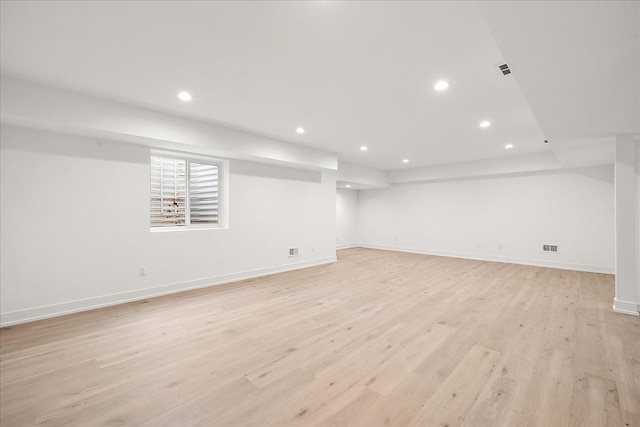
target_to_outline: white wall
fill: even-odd
[[[0,116],[2,123],[95,138],[101,138],[187,152],[308,169],[337,171],[337,155],[328,152],[210,123],[165,113],[40,84],[0,74]]]
[[[493,158],[413,168],[403,169],[388,172],[389,182],[393,184],[442,180],[477,177],[486,177],[518,173],[528,173],[544,171],[558,170],[562,167],[555,154],[549,151],[539,153],[514,155],[506,158]]]
[[[615,168],[615,214],[616,236],[615,269],[615,296],[613,304],[614,311],[622,313],[638,315],[640,310],[638,304],[638,283],[640,279],[638,275],[638,265],[640,254],[637,236],[639,232],[637,194],[637,144],[633,140],[631,135],[617,135],[615,145],[616,151]]]
[[[359,242],[364,246],[482,259],[612,273],[614,268],[614,207],[613,170],[611,166],[485,178],[466,179],[393,185],[390,189],[361,191],[359,197]],[[543,243],[559,245],[559,254],[549,254],[541,252]]]
[[[1,321],[4,325],[86,308],[316,264],[335,260],[336,172],[316,172],[238,161],[231,161],[229,229],[162,232],[149,232],[149,147],[7,126],[2,126],[1,175],[1,194],[0,303]],[[288,258],[288,247],[300,247],[300,257]],[[146,267],[147,277],[138,277],[139,267]]]
[[[636,166],[635,164],[636,184],[636,200],[637,204],[636,211],[636,224],[637,238],[636,247],[639,252],[640,250],[640,141],[635,141]],[[637,262],[637,290],[636,301],[638,306],[640,312],[640,258]]]
[[[380,188],[384,188],[389,187],[389,181],[387,172],[371,168],[351,164],[339,161],[338,166],[337,181],[342,184],[350,184],[353,189]]]
[[[357,227],[358,191],[354,190],[341,189],[337,189],[336,198],[336,245],[337,249],[352,247],[357,245]]]

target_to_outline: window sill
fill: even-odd
[[[227,230],[230,228],[227,226],[217,226],[215,227],[172,227],[154,228],[150,228],[150,232],[153,233],[179,232],[194,231],[199,231],[222,230]]]

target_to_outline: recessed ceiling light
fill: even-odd
[[[442,91],[447,89],[449,85],[447,81],[441,80],[442,81],[438,81],[434,86],[434,89],[437,91]]]
[[[366,146],[361,146],[360,149],[362,151],[367,151],[368,149],[368,147]]]
[[[192,98],[191,94],[185,91],[181,91],[183,92],[179,92],[178,97],[181,100],[187,102],[192,100]]]
[[[485,128],[489,127],[491,123],[490,122],[485,120],[485,121],[480,122],[479,126],[483,128]]]
[[[506,144],[505,147],[505,149],[511,149],[515,146],[512,144]]]
[[[305,133],[305,129],[301,127],[297,127],[299,128],[296,128],[296,132],[299,134],[303,134]]]
[[[409,161],[409,159],[403,159],[402,162],[404,163],[408,163]]]
[[[347,183],[346,188],[351,188],[351,186],[352,185],[348,184]]]

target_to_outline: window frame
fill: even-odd
[[[207,230],[228,229],[228,184],[229,164],[228,160],[216,157],[189,153],[151,149],[149,155],[149,180],[151,180],[151,157],[161,157],[185,161],[186,181],[185,208],[185,225],[157,227],[151,226],[151,181],[149,181],[148,205],[149,209],[148,214],[148,225],[151,232],[193,231],[196,230]],[[191,162],[204,165],[218,166],[218,223],[214,224],[208,223],[192,224],[190,220],[191,215],[190,208],[190,183],[191,177],[190,164]]]

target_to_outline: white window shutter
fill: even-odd
[[[219,224],[219,167],[215,165],[201,164],[190,162],[189,191],[189,202],[190,224]]]
[[[186,225],[186,199],[187,181],[186,160],[151,156],[151,204],[150,209],[151,227],[173,227]]]

